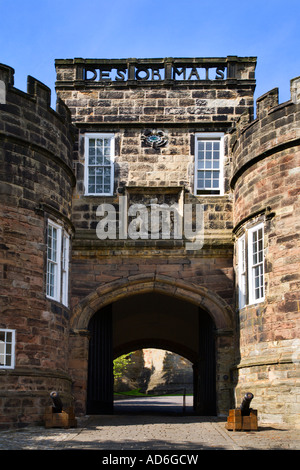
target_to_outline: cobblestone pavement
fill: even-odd
[[[300,429],[293,429],[279,425],[260,425],[257,432],[234,432],[225,430],[226,418],[222,419],[211,417],[201,417],[192,415],[192,401],[187,397],[184,415],[182,397],[157,397],[150,399],[123,400],[115,402],[114,415],[98,416],[88,416],[78,419],[76,428],[63,429],[55,428],[47,429],[43,426],[32,426],[17,430],[6,430],[0,431],[0,450],[90,450],[113,451],[189,451],[212,450],[300,450]]]
[[[282,425],[260,424],[257,432],[234,432],[225,430],[226,418],[201,417],[190,414],[175,413],[170,410],[166,413],[145,412],[137,414],[126,411],[104,416],[88,416],[77,420],[77,427],[66,429],[53,428],[47,429],[42,426],[32,426],[17,430],[0,430],[0,450],[90,450],[121,451],[143,450],[150,451],[154,450],[169,451],[230,450],[300,450],[300,429],[293,429]]]

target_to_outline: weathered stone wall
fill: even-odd
[[[224,165],[225,195],[212,197],[194,197],[194,163],[195,157],[194,140],[196,132],[222,131],[226,134],[232,125],[245,110],[251,113],[253,100],[255,59],[228,58],[227,64],[234,64],[235,75],[224,80],[146,81],[141,80],[113,81],[109,78],[111,68],[123,65],[122,61],[103,61],[101,75],[103,81],[85,80],[82,70],[84,66],[93,69],[98,65],[97,61],[78,59],[56,61],[57,78],[56,87],[58,95],[66,103],[79,130],[79,143],[74,162],[77,179],[76,191],[74,195],[72,220],[76,229],[73,257],[74,280],[72,298],[74,305],[101,283],[112,281],[116,278],[147,271],[174,274],[174,277],[192,278],[195,283],[207,283],[208,288],[226,291],[233,277],[228,272],[232,250],[231,232],[232,228],[232,198],[229,185],[231,165],[228,153],[228,136],[225,136],[225,158]],[[133,199],[132,188],[140,188],[139,201],[145,201],[148,192],[155,197],[172,192],[172,188],[184,188],[184,203],[204,204],[205,240],[209,249],[202,252],[198,260],[189,257],[178,241],[164,240],[144,242],[131,240],[115,243],[109,240],[102,244],[96,237],[96,229],[99,219],[95,213],[100,203],[114,204],[118,211],[119,196],[128,193],[129,203]],[[115,134],[115,174],[114,195],[109,197],[86,196],[84,186],[84,136],[86,132],[110,132]],[[169,139],[167,146],[154,149],[144,145],[141,137],[145,128],[160,125]],[[153,67],[167,66],[171,59],[159,61],[151,61],[146,65]],[[145,68],[146,60],[131,60],[127,63]],[[225,293],[226,300],[232,304],[231,293]],[[174,63],[181,68],[185,62],[178,59]],[[211,244],[216,245],[216,254],[211,251]],[[84,276],[77,280],[77,275],[84,272]],[[111,256],[112,251],[119,256]]]
[[[254,393],[253,407],[258,408],[262,420],[272,422],[284,422],[295,423],[299,422],[299,367],[300,283],[300,245],[299,241],[300,215],[299,192],[300,147],[299,118],[300,105],[298,99],[292,97],[291,101],[278,105],[278,90],[274,89],[257,100],[257,119],[249,123],[243,122],[237,127],[233,142],[233,165],[232,186],[234,193],[234,223],[236,236],[254,221],[264,222],[265,237],[264,242],[265,264],[265,301],[259,304],[243,308],[239,313],[239,342],[235,350],[239,352],[237,386],[236,392],[239,402],[244,392],[249,391]],[[291,80],[292,89],[299,80]]]
[[[0,420],[2,424],[13,424],[18,426],[34,422],[42,422],[45,404],[49,402],[49,392],[54,389],[60,391],[64,400],[71,400],[71,381],[68,373],[68,334],[69,310],[60,304],[46,300],[46,265],[47,221],[48,217],[63,224],[70,233],[70,226],[72,187],[75,181],[72,168],[73,133],[69,113],[63,103],[59,103],[55,113],[50,107],[50,90],[32,77],[28,77],[28,94],[13,88],[13,69],[0,65],[0,78],[5,84],[5,99],[0,106],[0,160],[1,164],[0,177],[0,271],[1,285],[0,308],[0,328],[16,330],[15,369],[0,369]]]
[[[125,283],[128,296],[136,289],[135,285],[131,289],[130,280],[144,277],[167,276],[175,281],[182,281],[207,289],[217,300],[233,307],[234,297],[232,226],[232,195],[230,189],[231,163],[228,151],[231,125],[246,111],[251,114],[253,103],[255,59],[226,58],[213,60],[195,59],[193,64],[174,59],[156,60],[100,61],[77,59],[56,61],[57,78],[56,87],[58,95],[70,109],[74,123],[79,131],[79,142],[75,154],[74,164],[77,182],[74,194],[72,220],[76,230],[73,242],[72,263],[72,304],[74,312],[80,310],[80,305],[87,305],[102,287]],[[201,250],[188,252],[183,240],[131,240],[98,240],[95,230],[100,219],[96,215],[97,206],[103,203],[113,204],[118,214],[120,196],[128,196],[128,203],[145,203],[155,199],[160,202],[174,199],[182,203],[204,204],[204,246]],[[85,195],[84,178],[84,135],[88,132],[109,132],[115,134],[114,191],[113,196],[103,197]],[[194,196],[195,135],[199,132],[224,132],[224,196]],[[224,414],[229,406],[229,370],[232,364],[232,331],[225,337],[219,331],[217,342],[217,368],[218,410]],[[81,390],[77,403],[78,410],[85,412],[84,386],[87,364],[84,331],[80,330],[72,339],[71,362],[78,365],[72,371],[75,387]],[[142,137],[146,129],[161,129],[169,141],[167,145],[155,148],[146,146]],[[175,80],[170,74],[170,67],[199,67],[209,67],[201,80],[195,68],[193,72],[195,80],[189,79],[192,75],[180,76]],[[127,80],[112,80],[113,67],[125,67],[126,71],[119,72],[119,77],[128,72]],[[227,75],[217,72],[215,77],[210,69],[214,66],[227,68]],[[160,81],[157,69],[162,73],[161,66],[165,72],[164,78]],[[85,69],[91,70],[92,79],[87,79]],[[72,351],[76,351],[76,360],[72,358]],[[221,80],[215,79],[218,74],[222,76]],[[118,300],[111,295],[111,302]],[[83,318],[79,323],[84,326]],[[144,73],[147,79],[141,79]]]
[[[185,351],[197,370],[199,363],[199,341],[198,320],[201,327],[201,313],[208,312],[215,322],[217,414],[225,414],[238,403],[246,390],[254,393],[253,407],[258,409],[261,421],[299,424],[299,414],[299,195],[300,142],[299,135],[299,78],[291,80],[291,100],[279,106],[277,88],[257,100],[257,118],[253,120],[254,58],[228,57],[224,59],[196,59],[60,60],[56,61],[58,102],[56,112],[50,108],[50,89],[29,76],[27,94],[13,87],[14,69],[0,64],[0,223],[0,328],[16,330],[16,364],[14,369],[0,369],[0,423],[19,425],[41,422],[51,389],[57,389],[67,405],[74,395],[77,413],[85,414],[89,336],[88,321],[97,311],[112,302],[116,308],[113,321],[118,321],[118,312],[142,295],[172,299],[173,310],[164,315],[165,303],[161,301],[159,313],[164,318],[158,335],[152,318],[150,336],[135,335],[129,345],[124,320],[119,319],[115,352],[126,352],[126,346],[167,348],[168,343],[181,353]],[[99,239],[96,232],[99,219],[96,213],[99,204],[112,204],[120,216],[120,196],[126,196],[129,203],[204,204],[204,246],[199,250],[186,250],[185,239]],[[265,301],[238,310],[235,274],[237,259],[233,241],[257,220],[264,224]],[[47,221],[50,217],[73,235],[70,309],[46,298]],[[109,132],[115,134],[114,191],[110,197],[86,196],[84,185],[84,135],[88,132]],[[195,134],[200,132],[224,132],[224,194],[216,196],[194,196]],[[182,312],[193,319],[179,341],[180,328],[170,334],[166,325],[181,301]],[[154,148],[146,146],[143,137],[147,129],[162,130],[167,139],[166,146]],[[184,339],[194,326],[196,331],[193,345]],[[78,133],[73,154],[74,135]],[[237,400],[231,401],[233,390]]]

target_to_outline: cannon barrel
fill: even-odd
[[[53,408],[53,412],[57,413],[61,413],[62,411],[63,405],[58,393],[59,392],[53,391],[50,394],[51,400],[52,398]]]
[[[244,395],[244,397],[240,406],[241,411],[243,416],[249,416],[250,412],[250,408],[249,407],[252,400],[254,396],[252,393],[248,392]]]

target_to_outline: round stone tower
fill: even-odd
[[[72,235],[72,225],[70,221],[72,189],[75,180],[72,169],[73,130],[67,108],[60,100],[55,111],[50,106],[50,89],[32,77],[28,77],[27,94],[14,87],[14,69],[0,64],[0,159],[1,163],[0,178],[0,271],[1,285],[0,308],[0,412],[2,425],[22,426],[28,423],[38,423],[42,421],[45,408],[49,404],[49,394],[53,389],[59,392],[64,403],[71,403],[71,382],[68,372],[68,327],[69,315],[68,284],[68,259]]]
[[[250,391],[254,394],[255,408],[259,409],[259,415],[263,422],[281,423],[286,422],[292,424],[299,423],[300,406],[299,377],[300,345],[300,235],[300,202],[299,198],[300,164],[300,102],[299,98],[300,78],[291,81],[291,101],[278,105],[278,90],[274,89],[257,99],[257,118],[250,122],[247,115],[243,115],[233,135],[232,146],[233,169],[231,184],[234,194],[234,232],[235,242],[236,297],[238,325],[236,383],[236,396],[238,404],[245,392]]]

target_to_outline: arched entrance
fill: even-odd
[[[232,342],[231,311],[224,301],[206,289],[169,278],[166,276],[144,275],[102,286],[76,307],[73,318],[73,331],[83,337],[89,336],[89,350],[86,363],[88,371],[87,376],[86,412],[100,414],[113,412],[113,381],[112,364],[113,358],[131,349],[146,347],[157,347],[174,351],[190,360],[194,367],[194,406],[196,414],[205,415],[215,415],[220,408],[217,395],[220,394],[220,386],[216,382],[216,377],[226,362],[227,374],[233,359],[221,357],[224,346],[228,357],[228,343]]]

